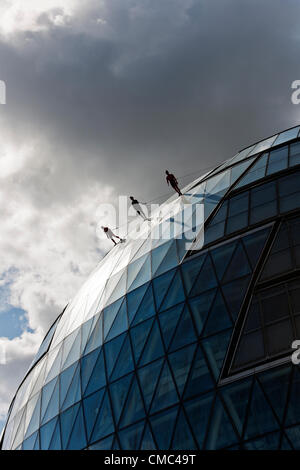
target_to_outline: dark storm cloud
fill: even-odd
[[[134,192],[148,198],[165,192],[163,174],[164,168],[170,168],[180,175],[209,166],[231,156],[237,150],[282,128],[297,124],[298,109],[290,102],[291,82],[300,77],[298,62],[299,52],[298,20],[300,8],[297,1],[264,0],[191,1],[183,2],[171,1],[141,2],[121,1],[106,2],[104,31],[98,35],[74,28],[69,24],[64,27],[49,26],[48,32],[21,32],[24,43],[20,46],[3,42],[0,51],[0,63],[8,86],[7,125],[14,129],[16,139],[24,139],[28,136],[39,135],[45,137],[48,146],[49,158],[60,159],[60,165],[65,169],[63,182],[58,178],[57,187],[63,190],[69,174],[75,189],[81,180],[85,184],[94,179],[112,184],[122,193]],[[47,24],[47,13],[40,17],[40,23]],[[92,9],[91,18],[96,20],[96,13]]]

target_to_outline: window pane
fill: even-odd
[[[273,150],[270,154],[267,170],[267,175],[272,174],[281,170],[287,168],[288,162],[288,145],[277,150]]]

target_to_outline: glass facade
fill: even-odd
[[[297,401],[300,379],[300,369],[291,363],[292,341],[300,338],[300,154],[299,126],[275,135],[240,152],[222,165],[184,188],[184,198],[172,197],[157,210],[162,216],[141,225],[138,237],[128,236],[126,242],[113,248],[97,267],[48,332],[11,405],[1,443],[2,449],[162,449],[300,449],[300,413]]]

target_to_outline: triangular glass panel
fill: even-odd
[[[202,267],[205,260],[207,256],[208,255],[204,254],[196,257],[191,260],[192,261],[184,262],[182,266],[182,270],[183,278],[187,294],[189,294]]]
[[[195,283],[190,295],[195,296],[200,294],[205,291],[215,288],[217,285],[217,280],[214,271],[213,265],[211,259],[209,255],[207,255],[206,259],[203,265],[199,275]]]
[[[86,347],[88,339],[90,335],[92,325],[95,317],[93,317],[88,320],[89,321],[84,322],[82,326],[81,327],[81,342],[80,355],[82,355]]]
[[[227,305],[234,321],[237,319],[240,309],[248,288],[250,280],[250,275],[242,278],[222,285],[222,291]]]
[[[127,330],[128,326],[127,315],[127,307],[126,298],[124,297],[122,304],[119,310],[112,326],[106,338],[107,342],[108,341],[112,339]]]
[[[215,450],[230,446],[234,444],[239,440],[238,436],[235,431],[227,413],[219,397],[217,397],[214,406],[213,414],[212,415],[207,439],[205,447],[208,450]]]
[[[148,410],[152,400],[153,396],[162,367],[163,358],[152,363],[145,367],[138,369],[137,371],[146,408]]]
[[[217,291],[217,289],[213,289],[197,297],[189,300],[189,304],[194,320],[197,329],[198,335],[201,335],[204,326],[209,312]]]
[[[216,271],[219,280],[221,280],[227,267],[228,267],[230,261],[233,253],[236,247],[237,242],[231,242],[233,243],[228,243],[217,248],[211,251],[211,255]]]
[[[40,444],[41,450],[48,450],[52,437],[58,418],[56,417],[40,428]]]
[[[232,329],[223,332],[218,334],[214,336],[208,338],[202,341],[202,345],[204,349],[206,357],[208,361],[215,378],[217,381],[219,376],[223,362],[228,346],[231,335]]]
[[[87,444],[87,442],[85,432],[84,420],[82,408],[82,405],[81,405],[78,412],[76,419],[69,441],[67,448],[69,450],[81,450],[85,448]]]
[[[111,376],[109,380],[115,380],[130,372],[134,369],[134,365],[132,356],[130,340],[129,335],[127,335],[120,352]]]
[[[121,297],[125,295],[126,291],[126,280],[127,276],[126,269],[124,269],[122,276],[119,281],[113,292],[107,301],[105,302],[106,304],[107,305],[114,302]]]
[[[242,436],[245,419],[250,397],[250,393],[252,388],[252,378],[251,378],[228,385],[220,390],[223,400],[229,412],[239,434]]]
[[[155,321],[143,352],[140,361],[140,365],[144,365],[164,355],[164,350],[160,332],[159,327],[157,321]]]
[[[132,291],[127,295],[127,299],[128,315],[129,324],[131,324],[131,322],[136,313],[137,309],[138,309],[141,302],[150,283],[148,283],[133,291]]]
[[[147,256],[145,261],[141,268],[136,277],[130,286],[129,285],[128,291],[134,290],[150,280],[151,278],[151,257],[150,252]]]
[[[280,421],[282,421],[285,409],[292,367],[289,366],[284,368],[270,370],[263,373],[259,375],[259,381],[273,408],[276,414]]]
[[[154,320],[153,318],[141,323],[135,327],[130,329],[130,333],[135,361],[135,363],[138,363],[140,356],[145,344],[152,326]]]
[[[117,381],[112,383],[109,388],[110,388],[110,392],[111,398],[114,414],[116,424],[118,424],[121,413],[123,409],[124,404],[128,394],[129,389],[132,379],[132,374],[130,374]]]
[[[123,298],[121,298],[115,302],[108,307],[104,309],[103,313],[104,323],[104,339],[105,339],[115,319],[123,301]]]
[[[245,437],[247,439],[258,435],[262,435],[268,432],[277,430],[279,426],[278,422],[277,422],[270,406],[265,398],[263,393],[258,383],[255,380],[254,388],[253,386],[250,406],[248,414],[248,419],[246,424]]]
[[[67,368],[72,364],[79,359],[80,355],[81,336],[80,332],[79,332],[76,337],[65,361],[63,365],[62,370],[66,369]]]
[[[151,413],[153,413],[167,407],[172,405],[178,402],[178,397],[173,379],[167,362],[165,362],[158,384],[153,400],[151,407]]]
[[[58,418],[54,432],[50,443],[49,450],[61,450],[62,447],[60,429],[60,423]]]
[[[38,433],[36,432],[33,434],[23,442],[22,446],[22,450],[33,450],[34,446],[37,436]]]
[[[175,380],[180,397],[182,393],[185,386],[186,381],[192,362],[195,350],[195,344],[179,350],[179,351],[171,354],[168,356],[171,369],[172,369]]]
[[[109,450],[113,448],[112,446],[114,437],[114,434],[112,434],[112,435],[88,447],[88,450]]]
[[[91,442],[94,442],[101,439],[101,438],[105,437],[114,431],[114,426],[110,404],[108,393],[106,392],[100,409],[94,429],[92,435]]]
[[[117,360],[122,346],[126,336],[126,333],[122,333],[124,334],[120,335],[107,343],[104,344],[105,355],[105,359],[107,372],[107,376],[110,377],[112,371]]]
[[[230,264],[225,273],[224,280],[222,281],[227,282],[236,279],[251,273],[252,271],[247,258],[243,245],[239,243],[230,263]]]
[[[88,441],[89,440],[100,408],[101,406],[105,390],[105,388],[102,388],[102,389],[83,400],[84,413],[85,417],[85,421],[87,432]]]
[[[91,353],[85,356],[81,359],[81,373],[82,389],[82,393],[85,394],[86,387],[90,379],[92,373],[99,354],[101,349],[102,348],[98,348]]]
[[[206,392],[214,388],[214,383],[211,376],[206,360],[200,346],[198,346],[198,349],[192,365],[191,373],[190,373],[184,393],[184,399],[190,398]]]
[[[59,381],[60,380],[56,379],[56,383],[51,398],[49,402],[46,410],[41,422],[43,424],[55,417],[59,412]]]
[[[264,153],[256,162],[247,172],[239,182],[236,186],[236,188],[239,188],[259,179],[264,177],[268,157],[268,153]]]
[[[254,269],[265,245],[268,236],[270,232],[270,228],[258,231],[243,237],[242,241],[246,250],[249,259],[252,267]]]
[[[149,425],[147,422],[146,427],[144,433],[144,434],[140,448],[140,450],[155,450],[156,448],[156,446],[153,439],[152,433],[150,429]]]
[[[151,253],[152,269],[152,276],[154,277],[158,268],[162,262],[162,261],[165,257],[170,247],[173,242],[173,240],[168,241],[168,242],[161,245],[157,248],[153,249]],[[175,266],[170,266],[169,270],[170,269]]]
[[[182,279],[181,278],[180,270],[178,269],[174,278],[173,279],[168,291],[162,304],[160,308],[160,310],[165,310],[185,300],[185,296]]]
[[[171,448],[175,450],[197,450],[197,445],[194,440],[190,427],[186,419],[183,409],[181,408],[179,412],[179,416],[178,417],[173,440]]]
[[[156,309],[158,310],[169,287],[173,278],[174,278],[176,270],[172,270],[168,272],[159,277],[155,278],[153,281],[153,287],[156,305]]]
[[[140,447],[140,443],[145,423],[143,422],[138,423],[124,430],[119,432],[119,437],[121,445],[121,448],[127,451],[130,450],[138,450]]]
[[[142,300],[142,301],[134,318],[131,325],[135,325],[155,315],[155,306],[153,292],[152,288],[152,284],[150,283],[146,293]]]
[[[214,300],[204,331],[205,336],[214,334],[218,332],[222,331],[232,326],[232,321],[227,310],[227,309],[221,292],[219,288]]]
[[[178,323],[176,331],[171,343],[170,347],[170,351],[173,351],[181,347],[191,343],[197,340],[197,338],[188,306],[185,306],[184,310],[180,319]]]
[[[300,432],[300,425],[296,425],[298,426],[295,426],[288,428],[285,429],[285,432],[288,438],[292,445],[294,450],[299,450],[300,446],[300,436],[299,438]]]
[[[280,449],[281,450],[292,450],[293,448],[292,446],[285,435],[283,435],[282,438]]]
[[[59,395],[60,399],[60,407],[61,407],[65,399],[71,383],[76,370],[77,364],[75,363],[67,369],[62,372],[59,377],[60,387],[60,391]]]
[[[52,396],[56,385],[58,381],[57,377],[45,385],[42,390],[41,409],[41,423],[42,421],[44,416]]]
[[[147,252],[146,254],[142,256],[128,265],[127,285],[127,292],[130,287],[132,283],[133,283],[139,272],[149,255]]]
[[[145,417],[145,411],[142,397],[137,379],[135,376],[131,385],[127,400],[123,410],[122,416],[120,422],[120,426],[121,428],[129,425]]]
[[[101,349],[98,355],[97,360],[92,373],[84,394],[86,396],[92,393],[106,385],[106,378],[105,373],[104,358],[103,349]]]
[[[92,351],[102,346],[103,342],[103,314],[101,314],[100,316],[99,314],[97,321],[93,327],[85,349],[84,351],[84,355],[86,355]]]
[[[65,399],[62,406],[62,410],[64,410],[75,403],[81,399],[81,394],[80,373],[80,365],[78,364],[71,384],[69,390]]]
[[[53,363],[50,370],[49,370],[48,374],[45,379],[45,383],[47,383],[49,382],[56,377],[60,373],[61,367],[62,352],[63,348],[63,343],[61,343],[58,354],[57,354]]]
[[[169,242],[169,248],[164,258],[158,267],[155,272],[153,270],[153,276],[158,276],[168,271],[178,265],[176,246],[176,242],[175,240],[171,240],[171,245]]]
[[[166,348],[167,350],[168,348],[179,320],[181,314],[185,305],[184,302],[168,310],[159,314],[159,321],[162,333],[163,340]]]
[[[285,423],[286,426],[292,425],[298,423],[300,420],[299,393],[300,395],[300,372],[298,368],[294,366],[293,374],[291,378],[291,384],[290,395],[288,401],[288,406],[286,414]],[[289,433],[288,436],[290,438]],[[294,443],[292,442],[294,447]]]
[[[268,434],[264,436],[247,442],[243,444],[243,449],[246,450],[277,450],[279,449],[280,439],[280,432],[276,432],[274,433]]]
[[[34,410],[31,416],[31,418],[29,424],[25,430],[25,438],[26,438],[36,431],[38,429],[40,422],[41,402],[41,392],[38,396],[38,400],[36,402]]]
[[[152,432],[156,441],[159,450],[169,450],[171,438],[172,436],[176,418],[178,413],[178,406],[176,406],[150,418],[151,428],[152,426]]]
[[[77,404],[69,408],[60,415],[61,427],[62,447],[65,451],[69,440],[70,434],[73,428],[74,423],[78,412],[79,407],[79,403],[77,403]]]
[[[61,370],[63,370],[67,368],[72,364],[78,360],[80,356],[81,336],[81,329],[79,328],[76,330],[64,340],[63,353],[61,366]]]

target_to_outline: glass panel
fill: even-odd
[[[238,188],[242,187],[259,179],[264,177],[265,175],[266,167],[268,158],[268,154],[263,154],[254,165],[250,168],[246,174],[236,186],[236,188]]]
[[[234,430],[231,422],[226,411],[223,406],[221,400],[217,397],[214,407],[214,409],[209,428],[208,437],[205,448],[208,450],[214,450],[223,448],[232,445],[238,441],[238,437]]]
[[[271,151],[270,153],[268,165],[267,170],[267,175],[269,175],[277,172],[287,168],[288,164],[288,146],[286,146],[279,149]]]
[[[290,145],[290,154],[289,165],[290,167],[296,165],[300,164],[300,142],[296,142],[296,143]]]
[[[299,126],[283,132],[279,134],[277,138],[274,142],[273,146],[275,145],[279,145],[290,140],[297,138],[299,130]]]
[[[178,407],[174,407],[164,412],[154,416],[150,419],[152,430],[159,449],[164,450],[168,450],[170,446],[170,442],[174,427],[175,422],[178,412]]]
[[[131,383],[133,374],[130,374],[125,377],[115,382],[110,385],[110,392],[111,398],[115,419],[116,424],[118,424],[123,408],[126,399],[129,391],[129,387]]]
[[[254,148],[249,155],[250,156],[263,151],[266,150],[271,147],[276,138],[277,138],[278,134],[276,134],[276,135],[262,141],[257,144]]]
[[[184,405],[188,418],[190,424],[192,428],[198,444],[199,448],[202,449],[203,447],[204,439],[206,434],[206,430],[213,400],[214,394],[210,393],[200,398],[190,401],[184,403]]]

